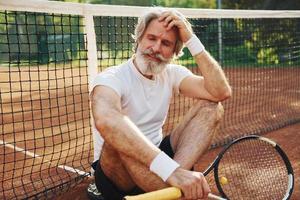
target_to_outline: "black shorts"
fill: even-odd
[[[133,191],[126,192],[122,191],[119,189],[117,187],[104,173],[101,168],[100,164],[101,163],[97,161],[92,165],[95,170],[95,181],[97,188],[102,194],[105,199],[106,200],[123,200],[124,196],[129,195],[135,195],[140,194],[145,192],[141,189],[137,187],[132,190]],[[174,153],[171,146],[170,141],[170,136],[166,136],[162,141],[159,147],[159,148],[172,158],[174,157]]]

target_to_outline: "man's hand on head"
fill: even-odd
[[[159,21],[164,22],[164,24],[167,28],[167,30],[169,30],[175,27],[177,27],[180,39],[185,43],[187,41],[191,38],[193,33],[191,28],[188,24],[184,17],[183,17],[181,13],[174,11],[166,11],[159,17]]]

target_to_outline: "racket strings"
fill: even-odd
[[[245,140],[235,144],[228,149],[219,163],[218,172],[218,178],[225,177],[229,183],[221,185],[222,189],[229,199],[282,199],[286,193],[288,182],[288,176],[284,161],[276,150],[269,144],[260,140],[254,139],[252,140]]]

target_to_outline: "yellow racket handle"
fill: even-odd
[[[128,200],[170,200],[179,199],[182,195],[181,190],[175,187],[170,187],[168,188],[167,188],[155,191],[142,194],[134,196],[127,196],[123,199]],[[220,200],[227,200],[223,198],[213,194],[209,193],[208,197],[211,199]]]
[[[181,195],[181,190],[175,187],[170,187],[168,188],[167,188],[155,191],[142,194],[134,196],[127,196],[126,195],[125,200],[169,200],[176,199],[180,198],[182,194]]]

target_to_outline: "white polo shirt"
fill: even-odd
[[[118,66],[111,67],[100,73],[96,76],[92,85],[93,88],[98,85],[106,86],[111,88],[121,97],[121,103],[122,113],[128,116],[132,121],[151,142],[157,146],[159,146],[163,136],[162,131],[162,127],[166,119],[173,92],[178,94],[180,82],[186,77],[193,74],[189,70],[184,67],[179,65],[169,64],[164,71],[154,77],[154,79],[150,80],[144,77],[136,68],[133,63],[133,59],[129,59],[128,61]],[[94,126],[92,127],[94,140],[94,160],[98,160],[100,155],[104,140],[98,130]]]

